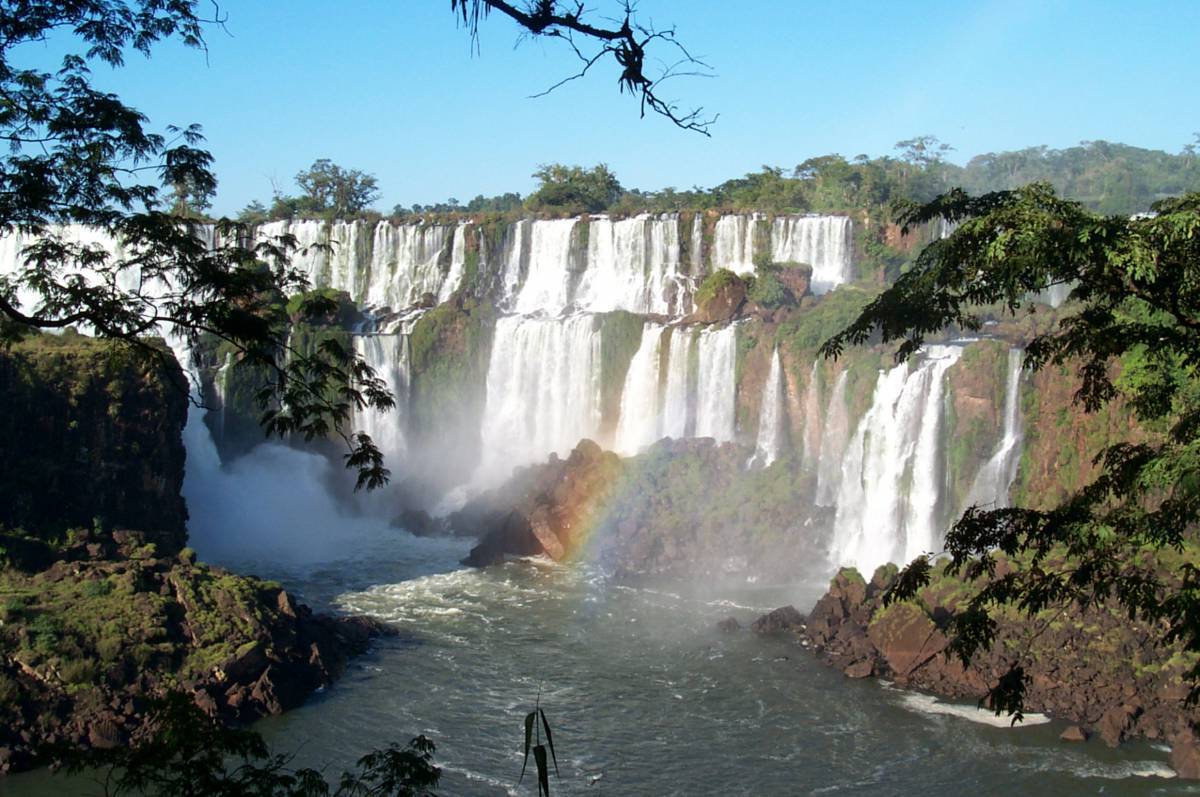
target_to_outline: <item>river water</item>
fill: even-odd
[[[716,621],[732,615],[745,625],[767,609],[789,602],[807,610],[821,590],[815,585],[705,587],[673,584],[631,587],[614,584],[586,565],[563,566],[540,560],[517,561],[482,571],[463,569],[456,563],[469,547],[466,541],[416,538],[361,523],[340,548],[354,553],[315,564],[285,563],[277,557],[223,557],[231,567],[279,580],[315,607],[367,613],[393,623],[402,631],[356,661],[338,683],[294,712],[258,724],[277,751],[295,752],[297,765],[348,768],[364,750],[423,733],[436,742],[444,795],[536,794],[530,777],[519,787],[523,716],[539,697],[551,723],[561,771],[553,793],[567,795],[790,795],[797,794],[1044,795],[1200,793],[1200,788],[1167,778],[1166,751],[1142,742],[1111,751],[1097,741],[1077,746],[1058,741],[1060,722],[1012,728],[984,724],[990,715],[868,681],[853,681],[822,665],[791,638],[761,638],[746,630],[725,635],[716,629]],[[0,796],[95,793],[43,772],[0,781]]]

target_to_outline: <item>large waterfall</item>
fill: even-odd
[[[843,458],[831,550],[833,562],[854,565],[867,574],[883,563],[907,561],[937,545],[944,451],[939,436],[943,413],[944,374],[961,356],[961,346],[928,346],[917,364],[904,363],[880,374],[871,407],[862,419]]]
[[[367,312],[391,309],[381,330],[354,336],[354,347],[396,394],[397,409],[391,413],[361,412],[354,421],[382,448],[398,481],[419,470],[405,463],[431,456],[428,430],[413,429],[417,417],[428,419],[438,408],[417,413],[410,339],[425,307],[465,291],[497,307],[475,387],[481,409],[454,422],[472,423],[477,454],[454,452],[466,463],[459,483],[476,489],[496,484],[519,466],[566,454],[584,437],[629,456],[664,438],[706,437],[753,447],[755,468],[794,458],[815,506],[831,507],[830,558],[865,569],[937,548],[952,506],[947,494],[944,405],[946,373],[958,361],[962,346],[929,346],[913,363],[880,372],[865,415],[860,397],[848,396],[848,370],[815,362],[795,374],[777,343],[754,340],[764,332],[750,320],[740,347],[739,324],[699,325],[688,320],[696,287],[715,267],[752,271],[756,255],[812,265],[814,290],[823,291],[851,278],[852,221],[845,217],[730,215],[714,217],[641,214],[631,218],[526,219],[486,230],[470,223],[420,224],[296,221],[261,225],[258,240],[289,234],[299,242],[293,264],[315,284],[347,291]],[[1020,458],[1020,351],[1011,352],[1002,426],[993,454],[974,477],[970,501],[995,504],[1005,501]],[[0,236],[0,277],[19,274],[25,237]],[[61,233],[121,257],[122,247],[106,235],[82,228],[65,228]],[[739,384],[742,357],[758,357],[752,372],[766,379],[749,390]],[[739,409],[758,419],[757,428],[741,429]],[[613,310],[637,314],[613,326],[608,323]],[[608,371],[619,373],[620,384],[602,384]],[[620,367],[604,360],[625,351]],[[136,288],[136,272],[121,278]],[[219,364],[226,376],[234,365],[228,361]]]
[[[600,421],[600,334],[591,316],[580,315],[561,320],[516,316],[498,319],[486,382],[486,403],[482,422],[483,452],[482,477],[486,483],[507,476],[513,467],[543,460],[548,453],[566,454],[580,439],[598,436]]]

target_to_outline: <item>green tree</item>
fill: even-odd
[[[339,217],[351,216],[366,210],[379,196],[376,177],[355,169],[346,169],[327,159],[318,159],[308,168],[298,173],[295,179],[302,192],[299,208],[305,211]]]
[[[559,164],[542,164],[532,176],[538,180],[538,187],[526,201],[526,206],[532,210],[560,209],[575,212],[602,212],[620,200],[623,190],[618,180],[606,164],[601,163],[590,169]]]
[[[1103,216],[1059,197],[1045,183],[973,198],[959,189],[904,213],[907,225],[922,224],[940,217],[959,224],[954,234],[923,249],[912,269],[867,306],[857,320],[824,344],[823,354],[836,357],[845,346],[877,339],[898,343],[897,360],[914,355],[927,336],[946,328],[980,329],[979,307],[998,305],[1015,313],[1037,292],[1055,285],[1072,285],[1073,307],[1054,329],[1034,338],[1026,348],[1025,364],[1034,371],[1052,364],[1075,367],[1081,380],[1076,402],[1089,413],[1119,399],[1133,412],[1146,432],[1144,441],[1111,444],[1096,458],[1102,469],[1097,479],[1052,509],[971,507],[946,535],[947,570],[972,579],[986,576],[984,584],[952,621],[953,648],[965,661],[995,639],[995,610],[1014,606],[1031,615],[1045,608],[1115,602],[1132,616],[1160,624],[1168,641],[1179,641],[1187,652],[1200,653],[1200,573],[1190,556],[1169,556],[1194,544],[1200,515],[1200,239],[1200,193],[1156,202],[1153,217]],[[1018,655],[991,694],[997,709],[1021,710],[1024,672]],[[907,565],[891,598],[911,597],[929,579],[931,559],[928,554]],[[997,552],[1016,558],[1022,566],[1004,574],[996,570]],[[1200,667],[1191,669],[1192,701],[1200,694]]]

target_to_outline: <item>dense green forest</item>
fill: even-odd
[[[1148,211],[1154,201],[1200,189],[1200,146],[1190,143],[1177,154],[1103,141],[1090,141],[1061,150],[1039,145],[1020,150],[976,155],[962,167],[945,159],[952,147],[929,135],[898,142],[895,155],[872,158],[862,154],[849,159],[837,154],[814,157],[790,167],[764,165],[760,170],[707,188],[644,190],[623,187],[606,163],[590,168],[557,164],[541,165],[533,175],[538,187],[527,198],[514,191],[491,197],[480,195],[464,203],[455,198],[429,205],[394,206],[392,218],[446,214],[609,212],[619,214],[711,209],[777,212],[836,212],[857,209],[885,212],[898,200],[928,201],[951,188],[960,186],[972,194],[1011,189],[1039,180],[1051,184],[1059,195],[1082,202],[1088,209],[1105,214],[1131,214]],[[242,221],[337,215],[336,207],[305,195],[311,169],[297,175],[300,195],[276,195],[270,207],[256,201],[247,206],[240,215]],[[357,182],[374,179],[351,170]],[[351,209],[356,214],[364,210],[361,204]]]

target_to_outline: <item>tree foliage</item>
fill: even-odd
[[[1121,399],[1148,432],[1146,440],[1112,444],[1099,453],[1100,476],[1055,507],[1042,511],[1025,508],[970,508],[946,535],[947,569],[972,579],[987,575],[984,585],[953,621],[953,649],[965,660],[994,639],[996,607],[1015,606],[1031,615],[1045,608],[1115,601],[1133,616],[1161,624],[1167,641],[1179,641],[1187,651],[1200,651],[1200,571],[1183,556],[1165,568],[1157,553],[1182,550],[1194,541],[1200,507],[1200,193],[1156,202],[1153,216],[1103,216],[1057,196],[1049,185],[1035,185],[973,197],[958,189],[904,213],[907,224],[921,224],[940,217],[958,225],[953,234],[926,247],[910,271],[870,303],[853,323],[823,344],[823,354],[836,357],[845,346],[876,340],[898,343],[897,360],[913,355],[928,336],[948,327],[977,331],[980,306],[998,304],[1015,313],[1033,294],[1055,285],[1071,285],[1072,308],[1054,329],[1034,338],[1026,347],[1025,366],[1037,370],[1051,364],[1075,367],[1081,382],[1075,401],[1087,412]],[[1023,678],[1019,659],[991,696],[997,709],[1021,710]],[[910,564],[893,598],[910,597],[930,577],[927,557]],[[1018,559],[1023,567],[1003,574],[996,571],[996,551]],[[1200,667],[1191,671],[1193,701],[1200,693]]]
[[[359,486],[379,486],[389,477],[378,449],[366,435],[345,430],[355,411],[366,406],[388,409],[394,403],[384,384],[361,359],[335,344],[310,353],[289,352],[281,298],[306,288],[304,277],[289,267],[293,239],[256,240],[246,225],[222,219],[209,230],[200,227],[195,214],[215,191],[216,181],[198,126],[154,132],[145,116],[91,83],[92,64],[120,67],[131,51],[149,56],[153,46],[167,38],[201,48],[204,19],[198,15],[195,0],[83,0],[79,2],[5,0],[0,3],[0,132],[8,145],[0,158],[0,235],[25,234],[24,268],[0,276],[0,343],[30,329],[62,329],[75,326],[120,342],[147,359],[171,357],[145,337],[169,333],[190,346],[207,334],[232,344],[241,358],[262,367],[271,377],[264,389],[264,406],[272,407],[265,420],[269,433],[342,434],[348,445],[347,465],[359,469]],[[22,67],[15,60],[29,45],[63,29],[70,31],[80,51],[66,54],[57,73]],[[108,234],[122,245],[115,253],[72,235],[64,224],[82,225]],[[320,313],[319,300],[305,312]]]
[[[579,166],[567,166],[560,164],[544,164],[532,175],[538,182],[538,187],[526,201],[526,207],[532,210],[564,210],[570,212],[601,212],[615,203],[624,192],[615,174],[602,162],[589,170]]]
[[[335,217],[352,216],[364,210],[379,197],[376,177],[355,169],[346,169],[326,159],[318,159],[307,169],[303,170],[296,175],[296,182],[302,191],[300,209],[316,213],[327,213]]]

